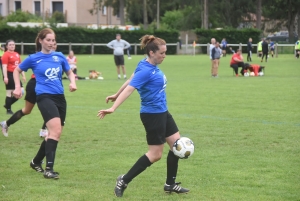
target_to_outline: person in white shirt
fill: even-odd
[[[121,78],[120,73],[120,66],[121,66],[124,79],[127,79],[126,74],[126,70],[124,64],[124,49],[128,49],[130,46],[130,44],[126,41],[122,39],[121,38],[121,34],[117,34],[115,40],[113,40],[107,44],[107,48],[108,47],[114,50],[114,52],[113,50],[115,64],[117,68],[118,78],[119,79]]]

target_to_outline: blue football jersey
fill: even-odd
[[[31,68],[36,78],[36,86],[35,90],[37,95],[44,94],[64,94],[64,89],[62,83],[62,74],[64,70],[66,72],[70,70],[70,67],[64,55],[60,52],[52,52],[48,54],[45,54],[41,52],[37,52],[37,53],[30,55],[18,66],[22,71],[26,71]]]
[[[135,70],[134,75],[132,79],[129,84],[131,86],[137,89],[138,93],[140,94],[141,102],[141,106],[140,113],[161,113],[167,111],[167,107],[166,94],[165,90],[167,85],[167,81],[166,77],[162,71],[158,67],[151,64],[145,60],[140,61]]]

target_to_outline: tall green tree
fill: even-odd
[[[293,43],[294,41],[295,35],[295,22],[296,16],[299,11],[300,7],[300,0],[274,0],[272,1],[265,1],[263,5],[264,5],[266,9],[264,9],[264,16],[277,21],[277,24],[284,24],[288,30],[289,32],[289,42]]]

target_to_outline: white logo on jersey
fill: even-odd
[[[59,62],[59,58],[56,56],[52,56],[52,57],[55,62]]]
[[[151,73],[154,74],[155,74],[155,70]]]
[[[43,60],[41,59],[36,62],[37,63],[39,63]]]
[[[49,68],[45,71],[45,75],[49,78],[46,80],[45,81],[51,80],[52,81],[59,79],[58,74],[60,72],[60,68],[58,67],[56,68]]]
[[[163,92],[165,89],[167,85],[167,79],[165,75],[164,76],[164,84],[162,89],[161,89],[159,93]]]

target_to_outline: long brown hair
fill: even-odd
[[[52,29],[48,28],[45,28],[41,30],[38,34],[35,40],[36,45],[36,49],[37,53],[39,50],[40,52],[42,48],[40,43],[39,40],[40,39],[42,40],[47,37],[45,36],[48,34],[53,34],[55,35],[54,31]]]
[[[141,39],[140,37],[141,43],[140,41],[141,49],[145,49],[145,53],[149,56],[150,56],[149,53],[151,51],[155,52],[154,53],[158,50],[159,50],[159,46],[162,45],[166,45],[166,44],[165,40],[162,39],[154,36],[152,35],[144,35]]]

